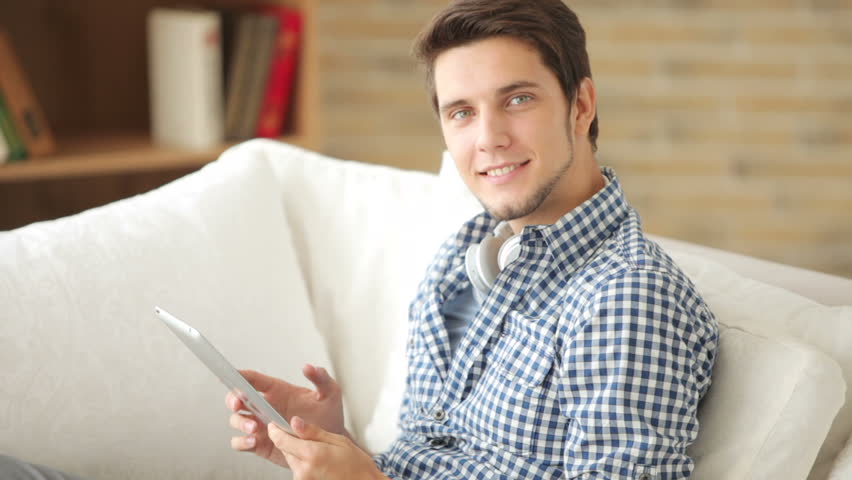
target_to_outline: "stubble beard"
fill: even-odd
[[[573,164],[574,160],[574,153],[573,142],[569,146],[569,152],[567,161],[543,184],[538,187],[526,200],[521,199],[521,203],[505,205],[501,208],[490,206],[481,200],[480,201],[484,208],[493,217],[499,221],[509,221],[528,216],[537,210],[549,196]]]

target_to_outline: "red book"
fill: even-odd
[[[275,48],[260,112],[257,123],[256,137],[276,138],[280,136],[290,108],[298,61],[298,54],[301,41],[302,25],[302,17],[300,12],[292,8],[272,6],[263,9],[262,13],[277,17],[279,25]]]

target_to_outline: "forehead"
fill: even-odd
[[[445,50],[434,61],[434,78],[435,92],[440,102],[483,95],[492,95],[496,90],[509,84],[521,81],[533,82],[546,87],[559,87],[557,78],[544,64],[537,49],[525,41],[510,37],[493,37]]]

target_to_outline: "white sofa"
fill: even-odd
[[[156,304],[194,324],[239,367],[256,369],[306,385],[298,372],[306,361],[330,367],[343,386],[350,429],[373,451],[382,449],[395,434],[395,418],[405,372],[403,351],[408,303],[437,245],[480,208],[447,167],[439,175],[340,161],[271,141],[255,140],[237,146],[203,169],[152,192],[69,217],[0,233],[0,452],[94,479],[231,478],[282,478],[282,471],[247,454],[231,452],[223,388],[153,315]],[[670,240],[657,238],[695,281],[722,324],[721,350],[711,389],[700,409],[701,433],[689,452],[697,459],[694,479],[852,479],[852,407],[846,387],[852,377],[852,281]]]

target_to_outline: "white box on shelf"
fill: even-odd
[[[222,75],[221,20],[218,12],[200,9],[155,8],[150,11],[147,19],[151,121],[152,136],[155,143],[166,146],[194,149],[204,149],[220,145],[224,138],[224,115]]]

